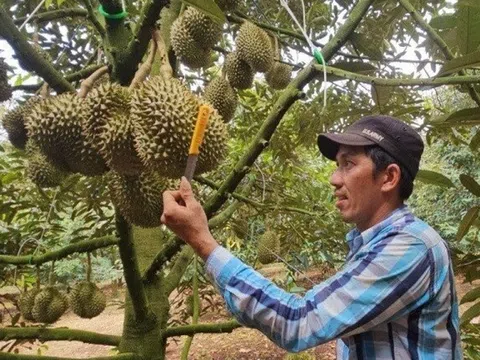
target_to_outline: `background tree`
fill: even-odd
[[[37,80],[36,84],[24,83],[26,77],[19,67],[9,70],[16,101],[48,93],[46,85],[57,94],[75,92],[85,98],[91,87],[102,88],[100,77],[108,72],[111,83],[141,88],[142,78],[171,77],[179,78],[196,94],[204,93],[225,119],[234,116],[227,126],[229,134],[228,156],[217,169],[197,178],[198,190],[216,236],[246,249],[243,257],[254,264],[259,239],[267,229],[278,234],[287,261],[305,265],[321,261],[340,262],[345,248],[342,240],[345,229],[333,211],[331,190],[327,180],[331,165],[318,158],[315,142],[318,132],[343,129],[363,115],[382,113],[399,117],[423,132],[431,144],[439,138],[447,140],[446,147],[467,143],[474,155],[478,152],[479,94],[480,79],[476,68],[480,62],[478,18],[480,7],[475,1],[405,0],[305,1],[305,32],[313,45],[321,51],[326,67],[313,58],[309,43],[277,1],[217,1],[220,8],[212,1],[127,1],[125,10],[117,0],[49,1],[37,9],[38,2],[28,0],[17,2],[5,0],[0,4],[0,35],[13,49],[21,67]],[[0,329],[0,339],[76,340],[118,346],[119,354],[111,358],[134,359],[164,359],[167,337],[205,332],[229,332],[240,325],[233,321],[220,324],[198,324],[198,282],[193,274],[193,325],[171,327],[168,296],[179,286],[193,256],[193,251],[160,227],[147,230],[132,226],[123,218],[128,216],[112,206],[106,186],[107,178],[72,175],[52,190],[41,190],[25,180],[25,158],[32,162],[32,155],[5,145],[0,163],[2,239],[1,272],[11,281],[22,275],[27,288],[39,277],[46,277],[48,263],[54,261],[56,270],[67,256],[77,258],[83,254],[114,246],[118,250],[128,291],[125,310],[124,332],[121,337],[64,329],[17,326]],[[248,64],[264,71],[273,66],[287,65],[295,72],[290,81],[276,82],[281,76],[256,75],[253,85],[236,82],[237,91],[205,92],[206,84],[221,84],[227,71],[226,60],[232,53],[240,53],[236,41],[244,36],[240,27],[248,21],[267,32],[258,38],[272,46],[272,58],[262,65],[251,59]],[[176,17],[188,15],[190,5],[195,5],[222,29],[222,37],[189,53],[178,42],[183,30],[173,22]],[[466,211],[456,235],[458,241],[473,228],[466,238],[469,246],[460,243],[458,263],[471,272],[478,262],[475,230],[478,226],[478,208],[473,197],[454,205]],[[466,94],[470,100],[455,108],[426,102],[419,92],[449,86],[453,94]],[[465,336],[473,350],[477,328],[468,322],[480,312],[477,303],[462,321],[468,331]],[[423,171],[419,180],[446,186],[456,186],[439,173]],[[460,181],[474,196],[478,196],[477,173],[463,173]],[[289,1],[292,11],[302,22],[303,14],[297,2]],[[9,354],[11,358],[25,359],[29,356]],[[328,74],[328,85],[323,82],[323,70]],[[478,169],[470,156],[471,171]],[[115,267],[115,249],[110,265]],[[443,148],[431,157],[442,156]],[[226,107],[219,99],[230,100]],[[470,298],[477,300],[478,289]],[[183,355],[188,356],[188,341]],[[226,75],[231,84],[234,76]]]

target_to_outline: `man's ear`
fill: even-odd
[[[400,167],[396,164],[391,164],[387,166],[387,168],[383,171],[383,175],[382,177],[383,181],[381,189],[381,191],[385,192],[389,192],[393,190],[398,187],[400,182],[401,176],[401,172]]]

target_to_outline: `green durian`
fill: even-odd
[[[32,288],[32,289],[26,292],[24,292],[20,298],[20,304],[19,302],[20,310],[20,311],[24,319],[27,320],[34,321],[33,315],[32,312],[34,305],[35,296],[40,292],[40,289],[34,288]]]
[[[106,299],[105,295],[94,283],[85,281],[75,285],[70,293],[70,302],[71,308],[75,314],[83,318],[92,318],[97,316],[102,313],[106,306]]]
[[[201,48],[190,33],[179,17],[173,22],[171,29],[170,42],[175,54],[183,64],[192,69],[196,69],[209,66],[211,63],[211,50],[207,48]]]
[[[269,71],[265,74],[265,78],[268,84],[273,88],[278,90],[283,89],[287,87],[291,80],[293,67],[287,64],[276,62]]]
[[[221,38],[222,31],[222,27],[210,17],[194,7],[188,7],[179,18],[181,24],[187,32],[195,41],[199,48],[206,49],[213,47]]]
[[[32,109],[38,102],[43,101],[40,97],[30,97],[26,102],[7,112],[4,116],[2,120],[2,124],[8,135],[9,140],[15,148],[23,149],[25,148],[28,138],[26,126],[26,118],[30,113]]]
[[[253,23],[246,21],[241,25],[236,41],[236,51],[240,59],[248,63],[254,71],[262,72],[266,72],[273,66],[274,58],[274,51],[270,37],[265,31]]]
[[[257,246],[257,254],[259,262],[263,264],[268,264],[273,262],[277,260],[277,257],[273,254],[280,255],[280,239],[276,233],[272,231],[268,230],[260,237]]]
[[[228,81],[232,87],[239,89],[246,89],[251,87],[253,83],[255,72],[248,63],[239,58],[237,52],[232,52],[227,55],[225,65],[225,69]]]
[[[5,62],[3,58],[0,58],[0,102],[6,101],[11,99],[12,93],[12,89],[9,83],[8,82],[8,76],[7,74],[8,66]]]
[[[43,323],[53,323],[57,321],[64,313],[68,307],[68,300],[65,294],[61,293],[57,288],[50,286],[43,289],[35,296],[34,305],[32,310],[32,314],[35,321]]]
[[[222,117],[224,122],[229,122],[233,118],[237,105],[237,95],[235,91],[231,86],[227,80],[221,77],[217,77],[208,84],[205,89],[204,97],[218,112]]]

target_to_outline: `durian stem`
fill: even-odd
[[[46,59],[29,44],[26,38],[17,28],[8,14],[4,7],[0,5],[0,38],[4,38],[14,50],[19,59],[30,67],[34,69],[36,74],[43,78],[57,93],[70,92],[75,91],[74,87],[63,77],[61,73],[56,70]]]
[[[81,98],[85,98],[88,94],[97,80],[103,76],[104,74],[108,73],[108,66],[103,66],[97,70],[86,79],[82,81],[80,89],[77,95],[77,96]]]
[[[79,341],[85,343],[104,345],[118,346],[122,337],[117,336],[87,331],[64,328],[58,328],[32,327],[6,327],[0,328],[0,341],[7,341],[13,339],[37,339],[41,341]]]
[[[53,286],[55,281],[55,276],[54,272],[55,266],[55,260],[53,260],[51,264],[48,280],[48,282],[49,286]]]
[[[210,324],[200,324],[172,327],[165,330],[164,337],[173,337],[178,336],[191,335],[199,333],[230,333],[235,329],[243,326],[235,320],[222,323]]]
[[[45,98],[49,97],[49,87],[48,83],[44,83],[40,89],[39,93],[41,97]]]
[[[154,32],[153,38],[156,43],[157,47],[157,51],[160,57],[161,64],[159,71],[160,75],[165,79],[169,79],[173,77],[173,70],[169,60],[168,53],[165,42],[159,30]]]
[[[154,38],[151,43],[150,52],[148,57],[147,60],[143,63],[135,74],[134,78],[131,83],[129,87],[130,90],[135,88],[138,84],[144,81],[148,77],[151,72],[153,63],[154,63],[156,54],[157,52],[157,40],[156,42]]]
[[[407,0],[400,0],[400,3],[404,8],[414,19],[417,23],[428,35],[437,45],[443,53],[447,60],[451,60],[455,58],[454,54],[448,45],[436,31],[436,30],[425,21],[420,13],[418,13],[413,5]],[[467,87],[470,96],[480,107],[480,97],[473,86],[470,83]],[[458,73],[463,76],[467,74],[463,69]]]
[[[118,245],[121,259],[123,264],[124,276],[132,303],[136,321],[141,323],[155,315],[151,313],[139,269],[136,252],[134,247],[131,228],[127,222],[120,213],[116,209],[116,227],[120,240]]]
[[[200,311],[200,302],[198,284],[198,256],[195,255],[193,263],[194,269],[192,280],[193,296],[193,308],[192,325],[196,325],[198,322]],[[194,333],[188,336],[185,342],[183,349],[182,348],[181,360],[188,360],[189,351],[194,337]]]
[[[86,278],[87,282],[91,282],[91,275],[92,271],[91,264],[91,254],[89,251],[87,254],[87,269],[86,274],[87,272]]]
[[[12,255],[0,255],[0,264],[14,264],[18,265],[23,264],[38,265],[49,262],[53,260],[59,260],[75,253],[82,253],[118,244],[118,239],[114,236],[105,236],[97,239],[80,241],[57,250],[45,253],[45,254],[35,256],[31,255],[16,256]]]
[[[36,267],[36,289],[39,290],[40,290],[41,284],[41,278],[40,280],[41,276],[40,267],[38,264]]]

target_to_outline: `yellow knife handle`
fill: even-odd
[[[193,136],[191,142],[189,151],[189,155],[198,155],[201,143],[202,143],[206,127],[210,116],[211,110],[210,106],[206,105],[201,105],[199,109],[198,115],[195,127]]]

